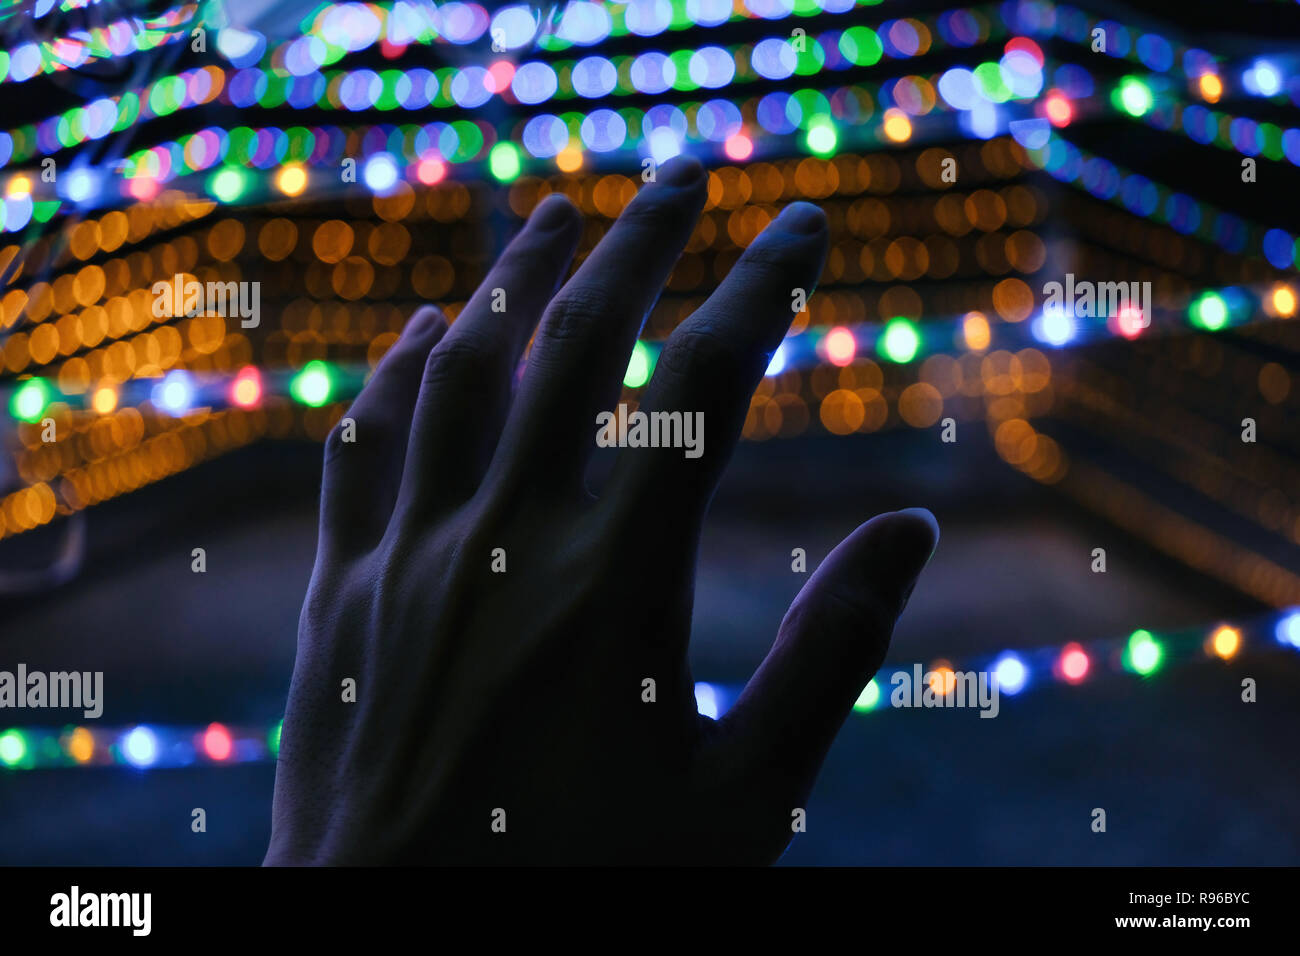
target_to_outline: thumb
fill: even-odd
[[[744,763],[754,760],[787,781],[807,788],[859,693],[883,661],[896,620],[937,544],[940,530],[931,512],[917,508],[879,515],[860,526],[833,550],[803,587],[784,618],[776,642],[724,720],[725,738],[741,749],[732,757]]]

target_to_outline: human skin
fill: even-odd
[[[345,440],[342,421],[326,443],[317,559],[303,608],[278,764],[268,864],[767,864],[783,854],[827,750],[861,690],[882,662],[896,619],[938,540],[930,512],[915,509],[879,515],[851,532],[815,569],[785,615],[771,650],[732,708],[718,721],[698,714],[687,657],[698,546],[708,503],[738,440],[752,394],[793,318],[793,289],[813,290],[827,250],[826,220],[812,204],[793,203],[752,243],[709,300],[673,332],[641,397],[640,409],[704,413],[704,455],[691,459],[679,448],[622,448],[597,498],[584,479],[596,445],[597,415],[616,406],[633,343],[694,227],[706,197],[706,174],[696,161],[678,158],[662,166],[566,284],[582,224],[578,211],[560,195],[544,199],[450,328],[436,308],[419,310],[349,410],[354,440]],[[521,380],[514,373],[536,328]],[[491,308],[497,289],[505,291],[505,312]],[[355,702],[342,691],[354,679]]]

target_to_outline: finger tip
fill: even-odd
[[[933,555],[940,537],[940,528],[936,518],[932,512],[922,507],[911,507],[894,512],[886,516],[894,546],[916,555],[926,562]]]
[[[703,183],[705,170],[703,164],[696,158],[687,154],[679,154],[665,162],[660,168],[656,180],[670,186],[681,187]]]
[[[935,516],[929,509],[922,507],[911,507],[895,511],[894,515],[903,516],[922,523],[931,529],[933,536],[937,539],[940,533],[939,525]]]
[[[799,201],[788,204],[777,218],[776,225],[785,232],[797,235],[815,235],[826,231],[828,227],[827,219],[824,211],[816,205],[806,202]]]
[[[581,213],[573,202],[563,193],[552,193],[540,201],[534,209],[529,219],[529,227],[547,231],[557,231],[567,227],[572,227],[581,222]]]
[[[911,507],[898,511],[890,511],[867,522],[866,527],[871,527],[871,536],[903,566],[916,567],[918,572],[930,559],[939,545],[939,523],[931,511],[922,507]]]

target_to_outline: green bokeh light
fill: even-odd
[[[1150,87],[1138,77],[1128,76],[1122,79],[1118,88],[1119,106],[1125,112],[1134,117],[1141,117],[1151,110],[1154,101]]]
[[[1150,632],[1145,630],[1137,630],[1130,636],[1125,656],[1126,665],[1131,670],[1141,675],[1151,674],[1159,668],[1163,659],[1163,649]]]
[[[223,202],[229,204],[237,202],[244,192],[246,187],[245,175],[242,171],[233,167],[225,167],[215,173],[210,179],[208,185],[210,193],[216,198]]]
[[[1010,89],[1006,86],[999,63],[990,61],[979,64],[973,71],[977,81],[986,98],[996,103],[1003,103],[1009,100],[1012,94]]]
[[[879,61],[883,53],[883,48],[879,37],[871,28],[864,26],[854,26],[845,30],[841,35],[839,41],[840,52],[850,61],[858,66],[870,66]]]
[[[911,361],[920,349],[920,336],[914,324],[908,320],[900,317],[892,320],[885,326],[878,343],[880,353],[889,360],[898,363],[905,363]]]
[[[1221,296],[1214,292],[1205,292],[1193,301],[1189,310],[1190,319],[1194,324],[1211,331],[1221,330],[1228,322],[1228,311],[1227,304]]]
[[[838,145],[838,136],[834,126],[830,120],[825,118],[817,118],[810,123],[806,135],[806,144],[809,150],[819,156],[828,156],[834,154]]]
[[[290,391],[293,398],[303,404],[313,407],[324,406],[330,399],[334,387],[333,376],[330,368],[324,361],[312,360],[291,380]]]
[[[19,731],[10,729],[0,735],[0,762],[9,767],[14,767],[26,758],[28,751],[27,743],[24,737]]]
[[[853,709],[858,712],[868,712],[876,708],[880,701],[881,692],[878,682],[873,678],[865,687],[854,704]]]
[[[29,422],[38,422],[50,401],[51,393],[48,383],[43,378],[32,378],[25,381],[13,394],[10,401],[10,413],[16,419]]]
[[[645,343],[639,341],[635,344],[623,382],[624,386],[628,388],[640,388],[648,382],[652,371],[654,362],[650,349]]]
[[[494,178],[503,183],[513,182],[520,174],[522,166],[518,148],[512,142],[502,141],[493,146],[489,155],[489,168]]]

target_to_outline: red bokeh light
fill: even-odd
[[[728,158],[738,162],[748,160],[753,153],[754,143],[744,132],[739,132],[727,139],[724,144],[724,151]]]
[[[1034,58],[1040,67],[1044,64],[1044,55],[1038,44],[1030,38],[1024,37],[1014,37],[1005,44],[1004,52],[1008,53],[1019,51],[1026,53]]]
[[[1118,333],[1129,339],[1135,339],[1148,326],[1148,322],[1140,309],[1132,306],[1126,306],[1119,311],[1116,317],[1116,325]]]
[[[1059,669],[1062,676],[1067,682],[1078,683],[1086,677],[1090,668],[1090,658],[1078,643],[1070,643],[1064,648],[1059,659]]]
[[[843,327],[835,327],[828,332],[824,341],[824,347],[827,359],[833,364],[841,367],[850,364],[856,356],[857,348],[857,343],[851,331]]]
[[[222,725],[218,723],[212,723],[206,729],[203,736],[202,746],[208,757],[213,760],[222,761],[229,758],[233,749],[233,743],[229,731]]]
[[[485,88],[491,93],[501,93],[509,88],[515,71],[514,64],[506,60],[500,60],[493,64],[487,71],[484,81]]]
[[[262,388],[259,371],[252,367],[246,367],[240,371],[232,383],[230,393],[230,399],[233,405],[243,408],[251,408],[258,404],[262,395]]]
[[[161,185],[156,179],[149,177],[136,177],[129,180],[128,190],[133,198],[143,202],[153,200],[161,190]]]
[[[1058,90],[1053,90],[1046,97],[1044,103],[1045,111],[1048,119],[1055,127],[1064,127],[1072,121],[1073,115],[1073,108],[1069,99]]]
[[[438,158],[428,157],[420,161],[416,167],[416,177],[423,185],[433,185],[443,180],[446,174],[446,164]]]

